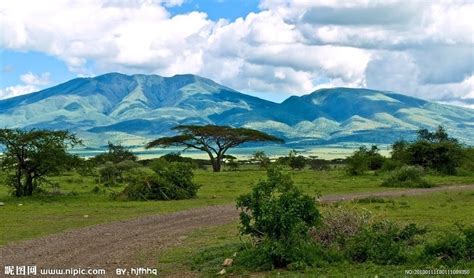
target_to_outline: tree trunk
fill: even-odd
[[[221,171],[221,167],[222,161],[220,158],[215,158],[217,159],[211,159],[212,169],[213,167],[213,172],[219,172]]]
[[[22,174],[21,169],[17,169],[16,175],[15,186],[15,195],[16,197],[20,197],[23,196],[23,187],[21,182],[22,176]]]
[[[29,196],[33,195],[33,173],[29,173],[26,175],[25,190],[24,194],[25,196]]]

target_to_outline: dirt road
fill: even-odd
[[[151,216],[82,228],[10,245],[0,248],[0,276],[3,275],[4,266],[24,266],[35,265],[39,268],[102,268],[107,270],[107,277],[115,277],[115,268],[142,267],[154,267],[158,263],[151,258],[149,262],[140,262],[141,265],[136,265],[136,259],[138,252],[149,250],[164,249],[179,244],[185,236],[195,229],[220,225],[234,221],[239,217],[234,205],[222,205],[189,210],[163,215]],[[405,195],[416,195],[437,192],[474,190],[474,185],[440,187],[425,189],[411,189],[372,193],[360,193],[336,195],[328,195],[321,198],[320,202],[331,202],[358,199],[370,196],[391,197]]]

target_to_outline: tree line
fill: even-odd
[[[10,173],[7,178],[7,183],[12,187],[14,196],[31,196],[40,185],[48,182],[47,176],[53,175],[65,170],[72,169],[82,163],[81,159],[76,155],[69,153],[67,149],[84,144],[77,136],[67,131],[58,131],[35,129],[30,130],[14,129],[0,129],[0,145],[5,149],[1,159],[1,167]],[[260,131],[244,128],[235,128],[227,126],[205,125],[206,126],[185,125],[172,128],[180,134],[170,137],[164,137],[150,142],[146,145],[147,149],[157,147],[183,146],[187,149],[192,148],[208,153],[214,172],[220,172],[228,150],[235,147],[248,142],[273,142],[284,143],[281,139]],[[94,158],[95,163],[107,163],[117,164],[124,161],[136,161],[137,159],[135,155],[122,146],[109,143],[107,152]],[[118,166],[124,168],[130,167],[130,163],[126,162]]]

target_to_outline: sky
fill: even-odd
[[[109,72],[156,74],[166,76],[188,73],[200,75],[240,91],[279,102],[289,95],[303,95],[320,88],[337,87],[358,87],[397,92],[429,100],[474,108],[474,1],[358,0],[345,1],[323,0],[143,0],[48,0],[42,1],[20,0],[0,0],[0,99],[26,94],[55,85],[76,77],[94,76]]]

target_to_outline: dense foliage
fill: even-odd
[[[106,162],[110,162],[115,164],[119,163],[123,161],[137,161],[138,157],[126,147],[120,144],[114,144],[110,142],[108,142],[107,148],[107,152],[102,153],[92,158],[91,157],[91,161],[95,163],[97,165],[105,164]]]
[[[287,156],[279,157],[277,160],[278,164],[283,165],[289,166],[292,170],[300,170],[304,169],[307,163],[307,158],[301,155],[299,155],[297,151],[293,149],[289,152]]]
[[[431,132],[426,129],[422,129],[418,131],[418,136],[417,140],[413,142],[400,141],[393,143],[392,159],[405,164],[416,165],[434,170],[444,174],[455,174],[464,157],[464,149],[457,139],[450,137],[442,126],[439,126],[436,131]]]
[[[423,178],[424,172],[423,168],[416,166],[404,166],[400,168],[395,170],[382,182],[382,186],[389,187],[397,187],[420,188],[428,188],[434,186]]]
[[[124,174],[129,171],[135,168],[141,167],[140,163],[130,160],[125,160],[118,163],[114,163],[110,161],[108,161],[98,167],[99,182],[107,186],[114,186],[120,184],[124,182]]]
[[[310,263],[306,261],[307,254],[305,253],[309,237],[308,230],[317,223],[319,217],[319,213],[314,199],[302,193],[302,191],[295,186],[289,175],[283,173],[277,169],[270,168],[267,174],[268,178],[259,182],[253,189],[251,193],[239,197],[237,201],[237,206],[241,211],[240,215],[241,227],[241,234],[246,235],[250,235],[255,245],[254,251],[262,255],[258,256],[267,263],[279,268],[294,263]]]
[[[193,173],[189,164],[180,162],[167,162],[164,158],[153,162],[149,168],[143,167],[133,168],[124,174],[124,179],[127,186],[117,197],[118,199],[135,200],[174,200],[195,198],[198,190],[200,186],[193,182]]]
[[[251,159],[252,162],[256,163],[259,167],[261,169],[266,169],[270,166],[271,162],[270,158],[268,157],[264,151],[256,151],[253,155]]]
[[[360,175],[364,173],[369,170],[378,170],[382,168],[384,162],[384,158],[379,152],[378,147],[374,145],[369,150],[366,146],[362,146],[355,152],[351,156],[346,159],[347,167],[347,172],[351,175]]]
[[[11,187],[15,196],[19,197],[32,195],[39,187],[43,183],[48,181],[47,177],[68,169],[77,163],[78,157],[68,153],[66,149],[82,143],[75,135],[65,131],[36,130],[4,129],[0,129],[0,144],[6,148],[1,160],[1,167],[12,172],[7,178],[7,182]]]
[[[435,260],[452,265],[461,262],[474,261],[474,225],[467,228],[463,228],[457,233],[452,232],[443,235],[425,245],[423,255],[430,260]]]

